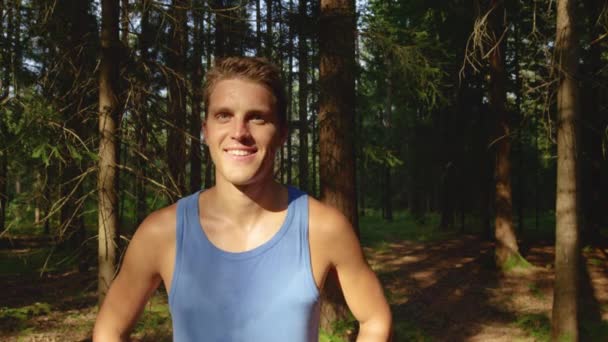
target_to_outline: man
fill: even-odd
[[[221,60],[207,75],[204,93],[206,115],[203,125],[203,135],[215,165],[216,183],[214,187],[181,199],[178,203],[153,213],[141,224],[130,243],[120,272],[112,284],[98,315],[93,338],[97,342],[126,340],[146,302],[162,281],[168,292],[175,341],[316,341],[318,337],[319,313],[319,292],[331,267],[336,269],[347,304],[360,325],[358,341],[386,341],[389,337],[391,317],[380,283],[365,261],[357,239],[349,222],[342,214],[297,190],[277,183],[272,176],[276,150],[286,141],[286,99],[278,68],[262,59],[240,57]]]

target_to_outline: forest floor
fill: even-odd
[[[493,245],[471,234],[440,241],[426,242],[411,240],[394,240],[364,247],[370,263],[381,279],[394,314],[395,330],[395,341],[545,341],[549,339],[552,296],[554,247],[548,243],[538,243],[522,249],[522,255],[535,266],[522,271],[512,272],[507,276],[499,276],[493,265]],[[82,274],[75,271],[45,273],[42,277],[36,272],[14,272],[32,265],[14,265],[32,260],[32,254],[42,253],[34,247],[6,248],[0,249],[0,282],[3,294],[0,298],[0,341],[89,341],[96,312],[96,276],[93,272]],[[608,341],[608,247],[585,247],[583,251],[585,266],[581,273],[582,341]],[[147,306],[134,334],[135,341],[171,341],[171,322],[166,303],[166,296],[159,291]],[[320,341],[337,341],[329,335],[323,335]]]

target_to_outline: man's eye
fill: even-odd
[[[252,115],[250,118],[250,121],[254,123],[261,124],[265,123],[266,121],[266,120],[263,115],[257,114],[256,115]]]
[[[216,118],[221,121],[226,121],[230,119],[230,114],[225,112],[220,112],[215,115]]]

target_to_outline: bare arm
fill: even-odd
[[[321,237],[320,241],[322,249],[328,253],[328,259],[336,270],[347,305],[360,324],[359,334],[356,341],[363,342],[388,341],[390,337],[391,321],[391,313],[380,282],[365,260],[363,253],[358,240],[351,225],[345,217],[335,209],[322,208],[320,213],[322,218]]]
[[[170,233],[176,231],[165,225],[171,223],[169,209],[163,209],[164,213],[153,213],[142,223],[133,237],[127,249],[119,274],[112,283],[98,314],[93,333],[93,341],[101,342],[127,341],[130,333],[150,296],[154,293],[161,280],[161,267],[168,251],[171,237]]]

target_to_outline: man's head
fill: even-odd
[[[210,97],[217,83],[223,80],[238,79],[249,81],[260,84],[268,88],[274,97],[276,114],[278,118],[281,129],[286,129],[286,119],[287,101],[283,82],[282,82],[280,69],[276,66],[263,58],[251,57],[228,57],[217,61],[214,67],[209,70],[206,75],[206,80],[203,89],[203,97],[206,115],[208,115],[209,103]]]

